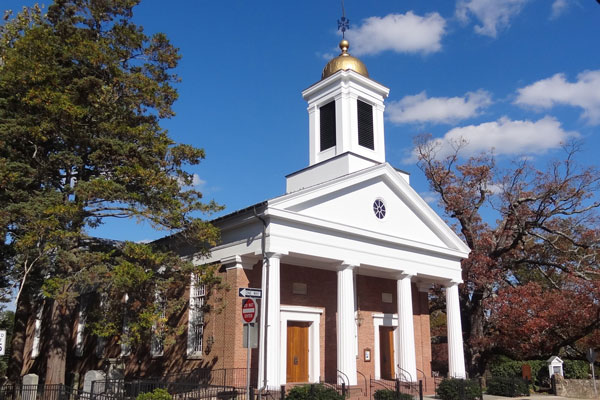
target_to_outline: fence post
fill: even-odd
[[[248,400],[254,400],[254,390],[255,390],[253,386],[252,385],[249,389]]]
[[[554,373],[551,378],[551,390],[553,395],[557,395],[556,380]]]
[[[419,399],[422,400],[423,400],[423,381],[421,380],[419,380]]]
[[[280,399],[283,400],[285,399],[286,387],[285,385],[281,385],[280,390]]]
[[[342,396],[346,397],[346,386],[345,382],[342,382]]]
[[[466,381],[465,379],[461,379],[460,381],[459,388],[459,396],[461,400],[466,400],[465,391],[465,387]]]
[[[315,398],[315,385],[313,384],[311,384],[310,389],[309,395],[309,399],[314,400]]]
[[[395,381],[395,389],[397,399],[399,397],[400,389],[400,381],[401,380],[397,379]]]

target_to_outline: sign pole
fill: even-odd
[[[250,394],[250,384],[251,378],[250,374],[251,364],[251,356],[250,335],[250,325],[248,322],[246,325],[247,341],[248,341],[247,352],[247,370],[246,395],[249,400],[255,400],[249,398]]]
[[[594,389],[595,396],[597,397],[598,395],[595,376],[594,363],[596,358],[596,354],[594,350],[595,349],[589,348],[587,353],[586,356],[590,364],[590,368],[592,373],[592,378]]]

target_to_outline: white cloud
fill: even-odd
[[[554,19],[555,19],[559,17],[566,12],[567,8],[568,8],[569,4],[568,0],[555,0],[552,5],[551,17],[549,18]]]
[[[198,175],[194,173],[192,179],[192,186],[197,187],[202,186],[207,183],[206,182],[206,181],[200,178],[199,175]]]
[[[200,178],[198,174],[194,173],[193,175],[192,173],[192,180],[191,185],[185,185],[185,183],[183,179],[179,177],[177,179],[178,182],[181,187],[186,188],[192,188],[197,189],[201,187],[206,184],[206,181]]]
[[[425,191],[427,192],[421,192],[420,195],[423,200],[427,203],[432,206],[435,206],[439,200],[439,196],[437,192],[429,191]]]
[[[437,157],[444,157],[453,153],[457,143],[463,143],[464,147],[460,150],[463,157],[493,150],[494,154],[511,156],[529,154],[541,154],[549,150],[559,147],[571,137],[576,137],[579,133],[564,131],[559,121],[552,117],[547,116],[537,121],[522,120],[511,120],[505,117],[496,121],[456,128],[450,130],[441,138],[432,139],[438,151]],[[406,162],[413,162],[417,159],[414,153]]]
[[[446,20],[437,13],[431,13],[424,16],[419,16],[410,11],[405,14],[390,14],[384,17],[370,17],[364,20],[359,27],[349,30],[346,34],[351,45],[350,53],[356,55],[375,54],[385,51],[391,51],[403,53],[421,53],[425,54],[441,50],[441,40],[445,32]]]
[[[503,29],[509,26],[511,18],[519,14],[524,6],[529,0],[458,0],[456,8],[456,15],[458,19],[466,23],[473,16],[479,20],[480,24],[473,27],[476,33],[492,37],[496,37],[499,30]]]
[[[579,74],[576,81],[572,83],[567,81],[564,74],[557,74],[549,78],[541,80],[518,90],[518,96],[515,103],[524,106],[532,106],[547,109],[557,105],[566,105],[583,108],[583,112],[582,116],[592,125],[600,124],[600,70],[586,71]]]
[[[390,102],[386,108],[387,114],[391,122],[398,123],[423,123],[425,122],[449,124],[478,115],[482,109],[488,106],[492,103],[490,92],[479,90],[475,92],[468,92],[462,97],[440,97],[428,98],[425,91],[416,95],[406,96],[400,100],[395,102]]]

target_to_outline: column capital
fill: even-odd
[[[444,287],[448,288],[449,287],[456,286],[464,282],[461,280],[463,279],[459,280],[453,279],[448,281],[447,281],[443,283]]]
[[[340,271],[348,269],[353,270],[359,267],[359,263],[348,261],[342,261],[337,267],[337,271]]]
[[[266,258],[272,259],[271,258],[279,259],[283,258],[281,257],[288,254],[281,252],[266,252],[265,254]]]
[[[428,282],[416,282],[416,285],[420,293],[421,292],[427,292],[432,288],[433,284],[434,283]]]
[[[227,269],[233,269],[238,268],[247,269],[251,270],[256,262],[258,260],[239,256],[241,255],[234,255],[230,256],[221,258],[221,264]]]
[[[395,278],[398,280],[402,280],[407,278],[411,279],[416,275],[414,274],[405,272],[401,272],[403,273],[396,274]]]

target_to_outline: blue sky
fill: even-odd
[[[596,165],[600,138],[600,5],[594,0],[435,0],[372,1],[346,0],[345,7],[350,23],[350,53],[364,61],[372,78],[390,88],[385,121],[387,162],[411,173],[411,185],[427,199],[430,195],[426,180],[410,158],[413,136],[426,132],[439,139],[465,137],[469,142],[472,154],[493,147],[501,163],[526,155],[540,165],[562,155],[561,142],[576,138],[584,143],[584,150],[579,156],[580,163]],[[183,58],[177,71],[183,81],[178,86],[180,98],[175,105],[176,116],[162,123],[175,140],[206,149],[207,159],[195,169],[197,184],[207,197],[225,205],[227,213],[285,193],[285,175],[308,166],[308,117],[301,91],[319,80],[323,65],[338,53],[337,44],[340,38],[336,23],[342,11],[338,0],[270,1],[240,1],[144,0],[135,10],[135,22],[144,26],[147,33],[163,31],[180,50]],[[95,235],[137,241],[157,238],[166,234],[129,222],[106,223]],[[2,0],[2,8],[15,10],[34,1]]]

